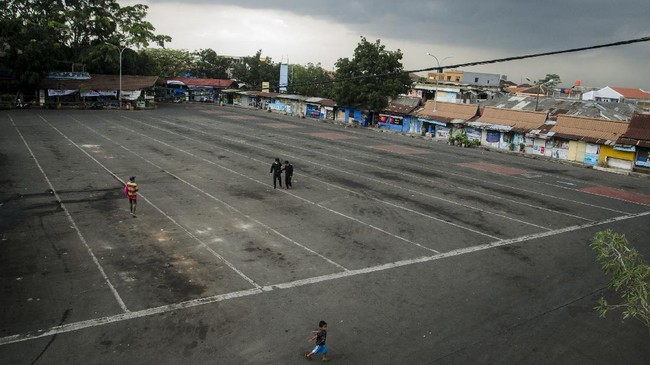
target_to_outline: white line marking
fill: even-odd
[[[248,219],[253,221],[259,225],[286,240],[317,256],[331,264],[345,271],[348,271],[348,269],[323,255],[311,249],[289,237],[260,221],[241,211],[235,207],[218,198],[189,182],[177,175],[169,171],[155,163],[145,158],[126,147],[99,132],[92,128],[87,126],[76,119],[77,118],[71,117],[74,121],[102,137],[138,157],[167,174],[173,177],[214,200],[222,204],[233,211]]]
[[[94,254],[83,235],[76,224],[50,180],[27,142],[14,122],[13,118],[10,115],[9,118],[13,126],[22,140],[24,144],[47,183],[64,212],[72,227],[76,231],[77,235],[91,257],[93,262],[94,262],[119,305],[124,312],[129,312],[129,311],[121,297],[106,274],[103,268]]]
[[[173,223],[180,228],[196,241],[208,251],[223,262],[240,276],[256,288],[261,288],[258,284],[238,269],[231,263],[186,228],[163,211],[156,205],[148,199],[143,194],[137,194],[144,200]],[[117,180],[123,184],[126,182],[109,169],[69,138],[53,125],[40,115],[39,116],[42,120],[55,130],[69,142],[100,166]]]
[[[622,214],[629,214],[629,212],[622,211],[606,207],[561,197],[551,194],[547,194],[521,188],[505,184],[487,181],[484,179],[474,177],[458,173],[454,173],[446,170],[434,170],[426,168],[425,165],[408,163],[404,160],[403,164],[426,171],[437,172],[442,172],[448,175],[481,182],[487,184],[525,192],[532,195],[536,195],[563,201],[609,211]],[[358,145],[344,140],[338,140],[335,142],[346,145],[350,145],[355,148],[363,148],[378,152],[370,146]],[[419,179],[434,183],[436,181],[414,175],[394,171],[379,167],[376,168]],[[358,164],[363,164],[363,162],[355,161],[333,155],[327,157]],[[358,156],[368,157],[353,150],[347,150],[345,154],[354,154]],[[427,162],[431,162],[426,158],[421,156],[413,155],[412,158]],[[286,135],[282,135],[282,138],[302,141],[300,138],[293,137]],[[214,124],[206,125],[190,120],[189,122],[209,127],[214,128]],[[453,167],[457,166],[453,163],[447,162],[439,160],[438,163],[442,163]],[[313,152],[307,148],[296,146],[292,147]],[[264,139],[253,135],[246,135],[250,138]],[[203,118],[211,123],[215,119]],[[394,139],[379,138],[381,139],[394,142]],[[462,190],[473,191],[470,189],[456,187]],[[538,180],[533,181],[538,183],[549,184]],[[586,193],[577,189],[571,189],[577,192]],[[311,142],[315,144],[324,145],[315,141]],[[359,135],[366,136],[368,135],[357,133],[352,133]],[[228,133],[236,133],[229,129]],[[458,156],[447,153],[446,154],[456,157]],[[561,214],[563,212],[553,211],[557,213]],[[426,148],[429,146],[417,146]],[[174,123],[168,122],[167,123],[175,125]],[[512,202],[522,203],[513,200]],[[164,122],[162,119],[156,119]],[[228,124],[233,126],[233,123]],[[550,186],[556,186],[551,184]],[[584,218],[586,220],[591,220]]]
[[[489,211],[462,203],[418,191],[363,175],[361,175],[357,172],[351,172],[341,169],[340,166],[335,166],[325,163],[319,163],[308,160],[304,158],[289,154],[285,150],[285,154],[295,160],[303,161],[316,166],[325,167],[345,174],[363,178],[378,183],[433,199],[440,200],[453,205],[458,205],[467,208],[521,223],[545,230],[551,230],[550,228],[507,216],[499,213]],[[217,135],[183,125],[181,125],[160,119],[161,122],[190,130],[210,136],[242,144],[270,152],[275,152],[278,150],[273,150],[238,140]],[[538,209],[560,214],[587,221],[593,221],[583,217],[529,204],[487,193],[483,193],[482,195],[530,207],[534,209]],[[404,176],[421,180],[431,183],[430,179],[377,166],[373,166],[374,168]],[[332,155],[327,157],[345,161],[351,163],[366,166],[367,164],[337,156]],[[169,133],[169,131],[131,118],[127,118],[140,123]],[[455,189],[476,193],[474,190],[457,185]],[[249,158],[249,157],[218,146],[212,146],[220,149]],[[310,152],[315,152],[309,149],[298,146],[291,146],[297,149],[306,150]],[[185,138],[199,142],[206,143],[186,136]],[[322,182],[321,180],[304,175],[303,176]],[[255,136],[250,136],[252,138],[263,139]],[[338,188],[339,186],[327,183]],[[283,136],[287,138],[294,138],[292,137]]]
[[[557,180],[556,182],[563,184],[569,185],[571,186],[575,186],[576,184],[570,182]]]
[[[385,230],[368,223],[362,221],[358,219],[332,209],[326,207],[318,203],[314,202],[285,190],[277,190],[280,192],[330,212],[371,228],[392,237],[416,246],[431,252],[439,253],[439,251],[432,249],[418,243]],[[268,186],[266,183],[238,172],[215,162],[204,158],[172,145],[126,127],[122,126],[122,128],[126,129],[169,147],[177,150],[188,155],[225,170],[261,185]],[[174,132],[165,130],[166,132],[180,136],[186,139],[192,139]],[[147,124],[128,117],[128,119],[147,125]]]
[[[369,198],[369,199],[420,215],[440,222],[449,225],[481,235],[494,239],[500,239],[500,238],[480,231],[425,214],[399,205],[393,204],[383,200],[375,198]],[[226,151],[232,154],[240,156],[254,161],[266,165],[266,162],[245,155],[228,149],[223,147],[216,146],[190,137],[136,120],[131,118],[126,118],[134,121],[165,132],[183,137],[186,139],[211,146],[211,147]],[[378,182],[400,189],[441,200],[442,198],[435,197],[396,185],[388,183],[375,179],[369,177],[361,176],[367,179]],[[359,196],[359,193],[338,185],[326,182],[319,179],[302,174],[296,174],[342,190],[347,191]],[[289,154],[292,159],[301,160],[320,166],[324,166],[333,169],[335,169],[327,164],[318,164]],[[129,128],[122,126],[122,128],[149,138],[153,138]],[[354,176],[360,176],[356,174],[340,169],[336,169],[337,171]],[[329,209],[317,203],[309,202],[325,209]],[[205,133],[205,132],[186,127],[184,127],[198,132]],[[453,204],[466,206],[460,203],[449,201]],[[551,230],[548,228],[535,225],[542,229]],[[260,149],[269,150],[258,146],[253,146]],[[226,140],[230,139],[223,137],[218,137]],[[183,126],[168,123],[179,127]],[[500,215],[495,213],[487,212],[491,214]],[[469,208],[481,210],[477,208],[471,207]],[[530,223],[522,222],[527,224],[534,225]],[[214,136],[212,134],[207,135]],[[164,143],[157,140],[160,143]],[[211,161],[205,160],[211,163]],[[508,218],[515,220],[514,218]]]
[[[490,243],[449,251],[444,253],[388,263],[365,268],[352,270],[266,286],[258,288],[224,294],[203,298],[132,312],[67,324],[24,334],[18,334],[0,338],[0,346],[27,341],[57,334],[75,331],[83,329],[96,327],[112,323],[172,312],[178,310],[206,305],[231,299],[260,294],[275,290],[289,289],[354,276],[368,274],[376,272],[449,258],[486,250],[497,247],[534,240],[603,225],[650,215],[650,211],[641,213],[616,217],[597,222],[592,222],[551,231],[532,234],[511,239],[497,241]]]

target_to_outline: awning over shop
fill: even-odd
[[[81,94],[82,97],[92,97],[107,96],[116,97],[117,95],[117,90],[90,90],[88,91],[82,91]]]
[[[434,120],[423,118],[418,118],[419,121],[442,126],[447,126],[447,123],[441,122]]]
[[[62,96],[69,95],[73,94],[77,92],[77,90],[71,89],[62,89],[64,90],[58,89],[48,89],[48,96]]]
[[[141,96],[142,90],[136,90],[132,91],[123,91],[121,95],[121,99],[130,100],[136,100]]]

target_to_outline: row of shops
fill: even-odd
[[[232,90],[222,90],[220,97],[222,103],[279,112],[288,115],[305,116],[320,119],[328,119],[409,134],[425,135],[435,140],[462,142],[497,149],[549,157],[555,159],[578,162],[586,165],[608,167],[620,169],[650,171],[650,116],[645,114],[635,114],[630,121],[610,120],[564,114],[552,114],[546,111],[508,109],[490,106],[481,108],[478,104],[467,104],[451,103],[429,100],[422,106],[419,98],[401,97],[396,99],[385,109],[378,113],[373,113],[356,108],[336,105],[333,100],[295,95],[251,91]]]
[[[163,98],[175,100],[182,97],[184,101],[207,102],[235,105],[310,118],[334,120],[409,134],[424,135],[436,140],[470,143],[491,148],[544,156],[556,159],[579,162],[586,165],[610,167],[627,170],[638,169],[650,169],[650,114],[634,114],[630,122],[536,111],[445,102],[429,100],[422,106],[420,98],[402,97],[393,100],[387,108],[375,114],[355,107],[338,106],[332,99],[258,91],[247,91],[228,87],[236,86],[234,80],[183,78],[165,79]],[[86,103],[120,100],[133,106],[142,108],[152,106],[155,97],[157,77],[133,76],[95,75],[81,73],[63,73],[44,78],[39,89],[40,104],[69,102]]]
[[[19,95],[19,103],[27,102],[37,105],[48,107],[77,106],[96,107],[113,105],[117,107],[120,103],[130,108],[150,108],[155,106],[155,87],[158,77],[153,76],[111,75],[90,74],[83,72],[52,72],[40,82],[34,95]]]
[[[544,111],[529,111],[488,107],[482,108],[475,104],[462,104],[427,101],[423,107],[417,108],[407,114],[403,111],[380,115],[379,127],[402,132],[422,134],[441,141],[460,140],[469,141],[489,148],[513,151],[563,160],[579,162],[586,165],[608,167],[627,170],[637,169],[642,170],[650,169],[650,114],[635,114],[629,122],[576,116],[561,114],[553,116]]]
[[[227,89],[220,92],[220,102],[224,104],[234,105],[277,112],[290,115],[320,119],[334,119],[336,103],[330,99],[315,97],[309,97],[300,95],[284,94],[261,91],[245,91],[237,89]]]

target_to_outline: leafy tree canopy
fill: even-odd
[[[0,0],[0,40],[5,44],[5,51],[0,57],[0,62],[12,70],[18,78],[18,86],[34,86],[46,72],[58,70],[71,70],[74,64],[88,65],[87,71],[96,72],[95,68],[103,70],[108,68],[106,64],[117,64],[119,55],[115,47],[146,47],[152,43],[162,44],[171,41],[169,36],[155,34],[155,27],[145,19],[148,7],[144,5],[120,6],[116,0],[77,0],[69,1],[21,0]],[[108,48],[108,44],[114,45],[113,49]]]
[[[607,302],[605,298],[601,297],[596,308],[603,318],[610,310],[622,309],[623,319],[635,318],[641,321],[650,331],[650,267],[636,250],[632,248],[624,235],[609,230],[597,232],[590,246],[597,253],[597,260],[601,265],[604,273],[611,276],[609,288],[614,290],[621,298],[620,303],[614,304]]]
[[[231,60],[227,58],[218,56],[216,52],[212,49],[202,49],[195,52],[192,55],[194,59],[194,65],[192,70],[192,74],[197,77],[204,78],[208,78],[223,79],[228,77],[227,71],[231,64]]]
[[[329,98],[333,98],[332,79],[328,71],[321,67],[320,63],[315,65],[309,62],[306,66],[298,65],[290,65],[290,75],[289,92],[302,95]]]
[[[233,76],[234,78],[247,84],[251,88],[261,88],[262,82],[269,82],[273,85],[279,85],[280,65],[278,64],[274,64],[270,58],[261,59],[262,50],[258,50],[255,55],[252,56],[244,57],[243,62],[233,65]]]
[[[163,49],[155,48],[149,48],[139,52],[144,55],[151,61],[150,74],[166,77],[173,77],[180,76],[185,73],[189,73],[193,67],[193,58],[191,53],[186,50]]]
[[[342,80],[336,83],[334,89],[335,98],[338,104],[366,108],[371,111],[379,111],[385,108],[388,104],[389,99],[407,91],[412,82],[409,77],[404,71],[401,61],[403,56],[401,51],[387,51],[378,39],[373,43],[367,41],[366,37],[361,37],[361,40],[356,48],[352,59],[342,58],[336,62],[336,78]]]

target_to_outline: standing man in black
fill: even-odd
[[[293,167],[287,159],[285,162],[284,168],[285,176],[285,185],[286,189],[288,189],[292,188],[292,183],[291,183],[293,172]]]
[[[274,174],[273,175],[273,181],[274,189],[276,189],[276,179],[282,189],[282,182],[281,178],[282,170],[282,165],[279,158],[276,158],[272,165],[271,166],[270,173]]]

